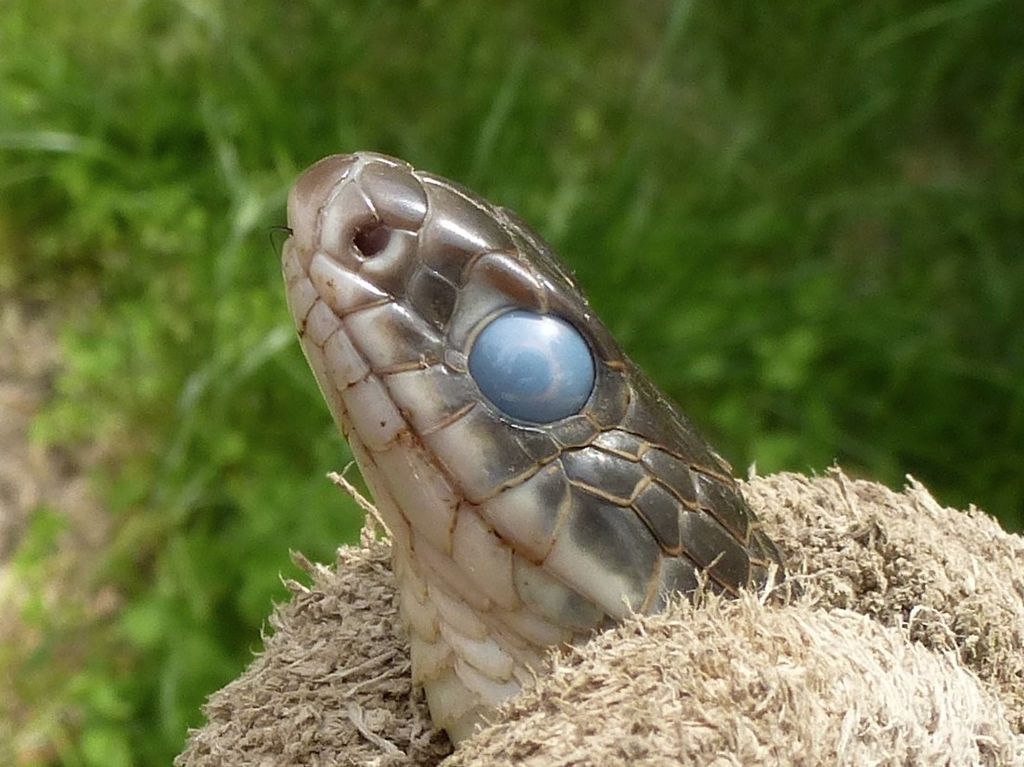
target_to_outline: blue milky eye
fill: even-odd
[[[523,310],[515,310],[499,316],[483,329],[475,340],[468,359],[469,371],[483,395],[497,408],[511,418],[519,421],[542,424],[556,421],[579,412],[588,400],[595,382],[595,366],[589,346],[577,330],[569,323],[557,317]]]

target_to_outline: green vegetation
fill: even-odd
[[[623,2],[591,6],[550,0],[510,4],[417,2],[165,2],[7,0],[0,24],[0,292],[61,306],[66,369],[36,437],[52,445],[100,444],[105,458],[95,481],[117,524],[92,586],[116,591],[123,607],[101,619],[62,606],[59,617],[34,604],[26,616],[42,637],[29,662],[6,669],[51,748],[21,762],[78,765],[166,764],[179,749],[205,695],[235,676],[249,659],[272,601],[288,598],[279,577],[296,577],[288,549],[328,562],[335,546],[356,536],[358,513],[323,477],[350,460],[301,357],[285,310],[271,226],[283,223],[286,190],[300,169],[327,153],[365,147],[399,155],[520,211],[575,268],[595,307],[632,355],[669,391],[738,469],[822,471],[835,460],[854,473],[898,486],[909,471],[951,506],[975,502],[1018,530],[1024,520],[1024,5],[1012,0],[874,0],[865,3]],[[40,587],[59,519],[41,509],[15,562],[26,582]]]

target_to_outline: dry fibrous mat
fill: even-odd
[[[682,600],[662,615],[633,618],[582,647],[552,653],[535,686],[505,704],[488,727],[453,751],[445,736],[433,730],[423,698],[412,689],[408,653],[398,614],[387,543],[364,533],[361,546],[341,548],[334,567],[308,565],[311,585],[290,584],[294,597],[274,612],[264,651],[239,678],[211,697],[205,709],[208,724],[191,734],[178,767],[257,765],[612,765],[1024,764],[1024,538],[1006,533],[981,511],[944,509],[913,479],[900,493],[868,481],[854,481],[836,469],[823,478],[786,474],[752,478],[742,488],[749,502],[786,555],[791,576],[803,593],[789,604],[765,603],[752,593],[734,601],[707,596],[696,607]]]

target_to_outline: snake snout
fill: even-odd
[[[384,155],[363,152],[349,155],[334,155],[319,161],[302,174],[289,195],[288,214],[289,226],[297,233],[295,245],[311,259],[321,254],[348,271],[358,274],[372,284],[391,294],[400,293],[416,260],[417,238],[427,213],[427,195],[422,185],[407,164]]]

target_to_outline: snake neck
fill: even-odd
[[[395,445],[390,449],[403,453],[384,458],[368,450],[355,433],[342,424],[380,514],[391,536],[393,569],[397,581],[401,616],[409,634],[413,681],[424,689],[435,725],[446,730],[454,743],[466,738],[503,701],[530,685],[548,647],[583,642],[592,630],[609,622],[603,612],[591,605],[587,626],[569,628],[545,617],[543,611],[565,610],[566,603],[579,600],[562,586],[548,583],[549,577],[511,550],[469,504],[463,504],[453,523],[438,518],[437,499],[430,494],[445,478],[426,456],[416,454],[410,446]],[[544,588],[546,605],[524,600],[516,581],[527,595]],[[404,472],[383,471],[380,464],[402,460]],[[551,603],[562,593],[562,604]],[[528,573],[538,580],[529,584]]]

